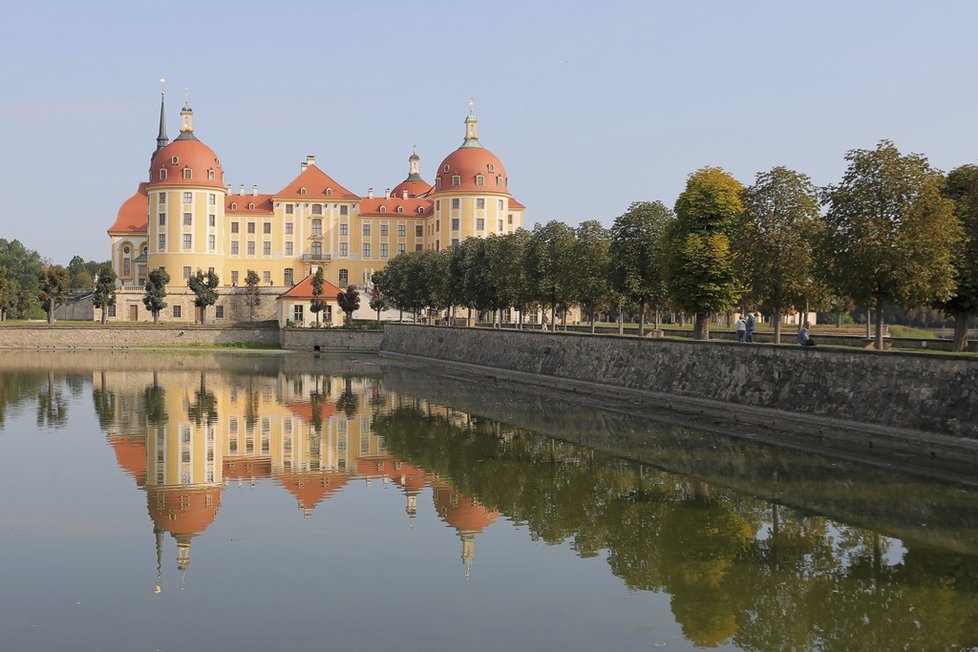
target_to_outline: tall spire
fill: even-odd
[[[470,97],[469,104],[469,113],[465,120],[466,130],[466,135],[462,147],[482,147],[478,139],[478,120],[474,113],[474,100]]]
[[[157,140],[157,146],[151,159],[170,142],[166,134],[165,111],[165,86],[164,88],[165,78],[160,78],[161,88],[161,102],[159,126],[159,130]]]

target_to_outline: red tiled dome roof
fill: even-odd
[[[406,189],[408,198],[413,198],[421,196],[431,191],[434,187],[421,179],[413,179],[409,178],[396,185],[391,193],[391,197],[396,198],[403,198],[403,194]]]
[[[108,438],[115,453],[117,464],[136,480],[137,487],[145,486],[147,464],[146,457],[146,444],[144,438],[129,437],[113,435]]]
[[[152,519],[157,526],[175,536],[193,536],[206,530],[213,521],[220,506],[221,494],[221,487],[190,488],[178,487],[154,487],[147,491],[149,511]],[[161,493],[163,500],[159,501]]]
[[[480,504],[458,493],[454,489],[440,487],[434,491],[434,499],[436,511],[443,521],[461,532],[478,533],[493,523],[499,515],[499,511],[490,511]]]
[[[192,137],[178,138],[161,149],[153,158],[150,168],[150,186],[179,186],[183,185],[206,186],[224,189],[223,171],[219,159],[212,149],[197,139]],[[187,167],[191,170],[190,179],[184,179],[184,171]],[[166,178],[160,180],[160,169],[166,170]],[[213,171],[213,179],[209,178],[208,171]]]
[[[148,217],[148,196],[146,190],[147,182],[141,182],[136,192],[123,203],[118,212],[116,220],[108,230],[109,234],[116,233],[126,234],[136,232],[146,232]]]
[[[437,178],[440,178],[440,184],[436,181],[434,194],[461,191],[495,192],[506,193],[507,182],[505,169],[499,159],[484,147],[463,146],[457,149],[445,159],[437,169]],[[460,177],[458,186],[453,186],[453,179],[456,175]],[[477,185],[477,175],[483,176],[483,185]],[[500,180],[497,184],[497,176]]]

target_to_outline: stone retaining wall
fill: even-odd
[[[716,401],[754,408],[765,408],[836,419],[978,438],[978,361],[974,358],[757,344],[749,345],[721,342],[702,342],[484,329],[473,329],[387,324],[381,352],[423,357],[582,382],[590,382],[664,394],[684,399]]]
[[[61,326],[55,325],[22,326],[0,326],[0,349],[109,349],[158,346],[207,345],[239,343],[260,343],[268,345],[279,345],[279,332],[277,328],[249,328],[193,326],[141,327],[114,327],[110,325],[102,326],[97,324]]]
[[[383,339],[383,331],[351,331],[339,329],[298,329],[286,328],[281,331],[281,347],[288,350],[336,352],[340,351],[359,352],[376,352],[380,350]]]

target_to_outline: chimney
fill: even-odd
[[[258,194],[258,188],[256,184],[253,184],[252,189],[252,196],[257,196]]]
[[[301,162],[300,165],[300,172],[302,172],[306,171],[308,163],[306,162]]]
[[[408,197],[408,191],[407,189],[403,189],[402,192],[402,199],[407,199]]]
[[[369,189],[368,187],[368,197],[369,199],[373,199],[374,196],[373,189],[371,186]]]
[[[391,193],[390,188],[386,188],[388,189],[385,189],[385,198],[389,198],[391,197]]]
[[[241,184],[239,190],[239,195],[242,195],[242,197],[245,193],[245,188],[244,184]]]
[[[306,165],[311,166],[315,167],[316,165],[316,159],[315,155],[307,155],[306,158]]]

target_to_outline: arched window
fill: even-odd
[[[208,169],[207,173],[208,179],[212,181],[215,180],[215,171],[212,169]]]
[[[331,188],[327,188],[325,194],[327,197],[332,196],[332,190]]]
[[[403,207],[401,206],[397,206],[396,211],[398,213],[403,213]]]
[[[122,276],[129,276],[131,273],[131,261],[132,249],[128,244],[123,247],[123,272]]]
[[[293,268],[285,268],[284,273],[284,285],[290,287],[294,284],[293,277]]]
[[[299,192],[301,196],[302,195],[306,195],[306,191],[307,192],[305,187],[301,187]]]
[[[236,202],[232,202],[230,207],[232,211],[236,211],[237,210],[237,206]]]
[[[251,201],[248,205],[248,209],[250,210],[254,210],[255,208],[255,204],[252,202]]]
[[[343,287],[347,286],[349,282],[349,274],[347,269],[339,269],[339,286]]]
[[[386,207],[382,205],[382,206],[379,207],[379,212],[382,213],[386,213]]]
[[[184,168],[183,169],[183,179],[187,180],[192,179],[192,171],[190,167],[186,167]]]
[[[312,220],[311,225],[311,235],[316,236],[322,236],[322,220],[317,218]]]
[[[476,186],[483,186],[484,184],[484,179],[483,175],[479,174],[475,176],[475,182]]]

